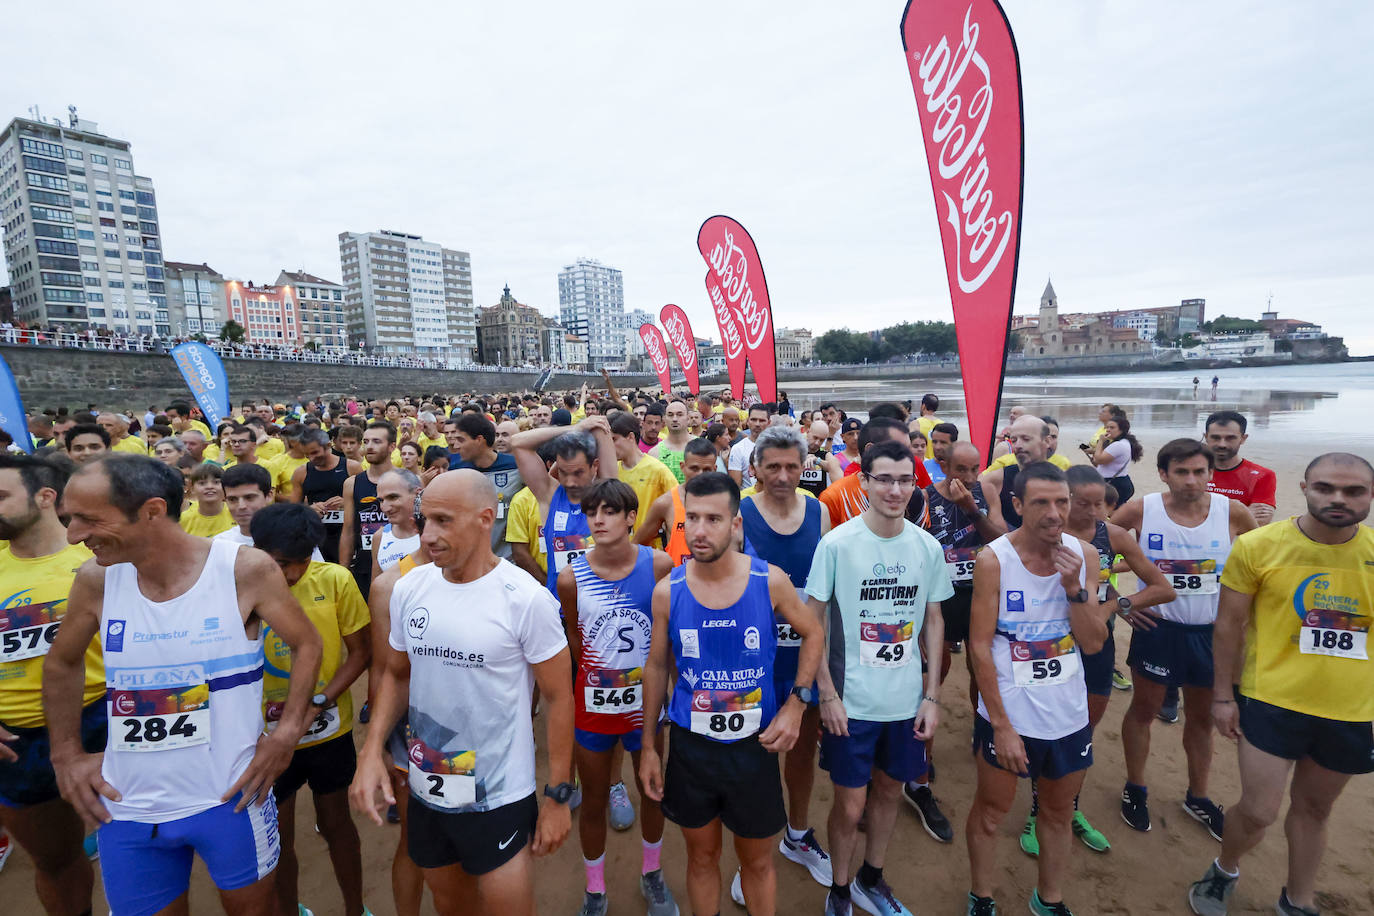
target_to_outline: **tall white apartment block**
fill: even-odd
[[[561,322],[568,332],[588,342],[588,357],[594,366],[623,363],[626,355],[624,313],[623,272],[590,258],[578,258],[574,264],[566,266],[559,272],[558,279]]]
[[[0,132],[0,221],[6,262],[13,291],[15,319],[27,326],[81,332],[91,328],[164,336],[173,333],[168,313],[157,205],[151,180],[135,174],[129,142],[100,134],[95,123],[77,118],[74,105],[67,121],[15,118]]]
[[[344,299],[350,344],[363,345],[379,355],[417,354],[470,363],[476,356],[476,325],[472,294],[470,254],[425,241],[421,236],[387,230],[367,233],[340,233],[339,240]]]

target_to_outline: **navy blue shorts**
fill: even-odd
[[[1116,648],[1113,633],[1110,631],[1101,651],[1091,654],[1081,653],[1081,659],[1087,692],[1091,695],[1110,696],[1112,692],[1112,674],[1114,669]]]
[[[637,728],[624,733],[599,733],[578,729],[574,731],[575,742],[581,747],[595,753],[603,753],[611,751],[617,743],[621,744],[627,752],[636,753],[640,751],[642,746],[642,729]]]
[[[1187,625],[1159,619],[1155,630],[1133,630],[1127,663],[1137,674],[1167,686],[1213,688],[1212,624]]]
[[[278,803],[291,798],[304,786],[308,784],[314,796],[324,795],[345,790],[349,787],[356,772],[356,751],[351,730],[314,746],[296,749],[286,769],[277,779],[272,789]]]
[[[273,872],[280,854],[276,804],[272,793],[264,793],[262,801],[234,814],[241,796],[197,814],[158,824],[118,820],[100,826],[98,834],[102,880],[111,909],[122,916],[153,916],[188,890],[194,857],[201,856],[217,889],[232,890],[250,886]]]
[[[1034,779],[1058,779],[1092,766],[1093,729],[1085,725],[1080,731],[1055,739],[1043,739],[1021,736],[1028,763],[1028,772],[1017,775]],[[985,760],[993,766],[1001,766],[997,758],[992,724],[980,715],[975,715],[973,745],[975,753],[981,752]]]
[[[18,740],[7,744],[18,756],[18,761],[0,762],[0,806],[19,808],[45,803],[59,798],[60,794],[50,760],[50,737],[46,727],[23,728],[4,725]],[[107,741],[107,702],[102,698],[82,709],[80,729],[82,746],[87,753],[98,753],[105,750]]]
[[[875,767],[898,782],[917,780],[924,776],[928,769],[924,744],[914,736],[915,717],[893,722],[876,722],[854,719],[848,719],[849,736],[838,736],[822,730],[819,761],[821,768],[829,772],[833,783],[846,788],[860,788],[868,785]]]
[[[1249,744],[1266,753],[1292,761],[1307,757],[1325,769],[1344,774],[1358,775],[1374,772],[1374,726],[1369,722],[1355,722],[1327,719],[1291,710],[1241,695],[1237,692],[1240,728]]]

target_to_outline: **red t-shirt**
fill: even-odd
[[[1248,460],[1243,459],[1238,466],[1228,470],[1215,470],[1208,486],[1208,491],[1222,494],[1239,501],[1247,506],[1258,504],[1272,507],[1276,505],[1276,492],[1277,482],[1275,472]]]

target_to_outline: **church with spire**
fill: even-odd
[[[1110,316],[1104,318],[1089,313],[1060,317],[1057,297],[1052,282],[1048,281],[1039,304],[1038,319],[1022,319],[1012,324],[1023,342],[1022,353],[1027,357],[1083,357],[1131,353],[1145,355],[1152,353],[1152,343],[1141,338],[1138,332],[1131,328],[1113,326]]]

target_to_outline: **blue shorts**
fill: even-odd
[[[1089,725],[1076,732],[1056,739],[1042,739],[1020,736],[1027,756],[1028,772],[1017,775],[1034,779],[1058,779],[1092,766],[1093,728]],[[975,753],[981,752],[985,760],[993,766],[1001,766],[997,758],[992,725],[980,715],[975,715],[973,735],[973,748]]]
[[[642,747],[642,729],[637,728],[631,731],[623,733],[602,733],[592,732],[580,729],[575,729],[574,735],[576,743],[583,748],[594,753],[604,753],[612,750],[617,743],[621,744],[627,752],[638,753]],[[659,722],[660,731],[666,720]]]
[[[1187,625],[1161,619],[1154,630],[1133,630],[1127,663],[1137,674],[1155,682],[1177,687],[1197,687],[1211,689],[1213,685],[1212,624]]]
[[[16,736],[16,740],[7,745],[19,756],[15,762],[0,762],[0,806],[18,808],[41,804],[58,799],[60,795],[50,760],[50,737],[46,727],[23,728],[5,725],[6,729]],[[107,706],[103,697],[82,710],[80,726],[81,742],[86,753],[99,753],[104,751],[107,743]]]
[[[250,886],[270,874],[277,864],[280,852],[276,805],[272,792],[265,792],[261,804],[251,805],[240,813],[234,813],[237,798],[192,816],[158,824],[117,820],[101,826],[98,832],[101,872],[105,893],[112,910],[122,916],[153,916],[188,890],[194,857],[198,854],[204,861],[214,884],[223,891]]]
[[[850,718],[848,722],[849,736],[837,736],[822,730],[819,761],[821,768],[828,771],[834,784],[848,788],[861,788],[868,784],[875,767],[898,782],[917,780],[924,776],[928,769],[924,744],[914,736],[915,717],[893,722],[874,722]]]
[[[1109,627],[1109,634],[1100,652],[1091,654],[1081,653],[1081,660],[1087,693],[1091,695],[1110,696],[1112,692],[1112,674],[1114,670],[1116,648],[1113,634]]]

